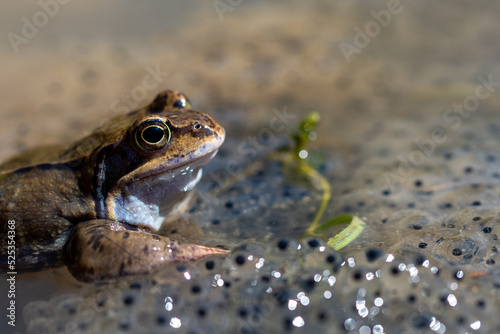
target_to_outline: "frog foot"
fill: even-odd
[[[206,256],[229,253],[229,251],[221,249],[192,244],[184,244],[164,236],[129,229],[122,224],[109,220],[93,220],[76,225],[67,243],[67,265],[69,270],[77,280],[87,282],[112,280],[123,276],[148,274],[168,263],[179,261],[185,262],[197,260]]]

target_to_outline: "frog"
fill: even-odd
[[[204,257],[225,254],[230,251],[219,246],[213,247],[197,242],[180,242],[158,232],[164,223],[178,220],[190,206],[195,194],[193,190],[202,177],[202,167],[216,155],[225,138],[225,129],[207,114],[193,109],[187,97],[178,91],[168,90],[159,93],[152,102],[141,108],[115,116],[102,124],[89,134],[73,143],[66,143],[29,150],[0,165],[0,213],[1,229],[0,242],[2,271],[14,261],[16,272],[39,271],[48,268],[66,267],[77,280],[87,282],[116,280],[121,277],[149,274],[170,263],[195,261]]]

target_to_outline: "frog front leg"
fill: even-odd
[[[180,243],[167,237],[149,233],[127,229],[123,224],[115,221],[102,219],[89,221],[77,224],[71,234],[66,247],[68,257],[67,262],[68,269],[78,280],[85,281],[107,280],[129,275],[147,274],[167,263],[178,261],[193,261],[209,255],[225,254],[230,251],[198,245]]]

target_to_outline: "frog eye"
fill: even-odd
[[[189,109],[191,108],[191,104],[189,100],[184,94],[181,93],[177,94],[177,95],[179,99],[178,99],[174,102],[173,107],[178,108],[185,108]]]
[[[151,119],[143,122],[136,128],[135,133],[135,138],[137,145],[143,149],[150,151],[158,150],[164,147],[169,141],[171,137],[171,132],[167,124],[161,120],[155,119]]]

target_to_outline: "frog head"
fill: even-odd
[[[138,226],[157,231],[166,218],[170,219],[182,212],[192,195],[191,191],[202,176],[202,167],[215,156],[225,137],[225,130],[207,114],[192,110],[188,99],[181,93],[174,91],[166,91],[159,94],[151,104],[143,108],[112,119],[96,130],[87,140],[94,149],[81,164],[81,180],[82,186],[90,187],[94,198],[97,218],[114,220],[134,226]]]

